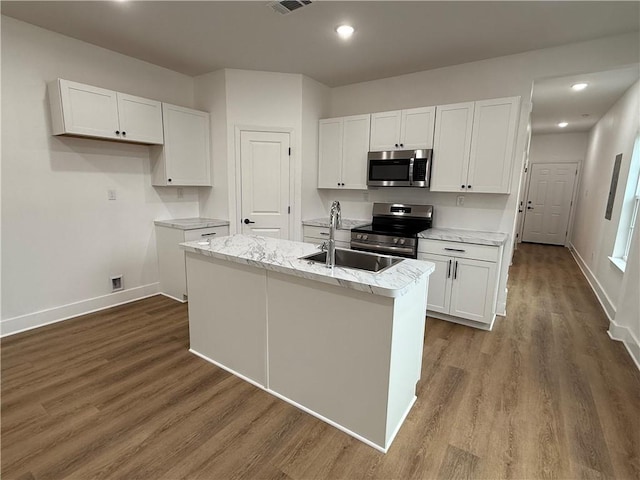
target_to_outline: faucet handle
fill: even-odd
[[[327,241],[325,241],[321,244],[316,246],[316,247],[322,251],[328,251],[328,245]]]

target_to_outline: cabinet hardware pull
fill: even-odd
[[[472,187],[472,185],[467,185],[467,189],[471,189]]]
[[[254,224],[255,222],[256,221],[251,221],[247,218],[244,219],[244,224]]]
[[[448,267],[447,278],[450,278],[451,276],[451,270],[452,262],[451,258],[448,262]]]
[[[461,188],[464,189],[465,187],[465,185],[461,185]]]
[[[326,232],[320,232],[320,236],[321,235],[329,236],[330,234]]]
[[[217,234],[216,232],[213,232],[209,233],[205,233],[201,234],[201,238],[202,237],[212,236]]]
[[[120,133],[120,131],[116,130],[115,133],[117,135],[121,134]]]
[[[447,251],[452,251],[457,252],[464,253],[467,251],[463,249],[458,249],[445,247],[444,250]]]
[[[123,131],[122,134],[124,136],[126,136],[126,131]]]
[[[458,263],[456,260],[454,270],[454,277],[453,277],[455,281],[457,278],[457,271]]]

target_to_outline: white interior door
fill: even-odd
[[[273,237],[283,239],[289,239],[290,176],[290,158],[289,154],[290,142],[290,137],[289,133],[275,132],[241,131],[240,136],[241,190],[241,197],[242,233]]]
[[[525,210],[525,216],[522,240],[526,242],[561,245],[565,244],[577,169],[577,163],[568,163],[564,164],[532,164]]]

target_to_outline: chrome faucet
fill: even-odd
[[[334,238],[336,229],[341,227],[341,209],[339,201],[335,200],[332,204],[330,210],[330,226],[329,224],[330,231],[328,243],[327,247],[326,264],[326,268],[333,268],[335,264],[335,242]]]

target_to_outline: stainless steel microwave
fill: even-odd
[[[367,185],[378,187],[420,187],[424,188],[429,187],[430,176],[431,172],[432,149],[421,149],[419,150],[406,150],[371,152],[368,153],[368,162]]]

